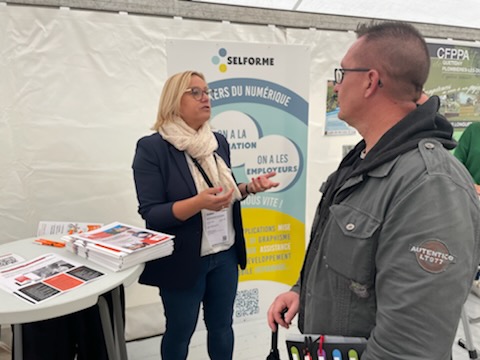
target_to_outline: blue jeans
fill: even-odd
[[[232,326],[233,320],[233,309],[238,283],[238,269],[236,252],[233,246],[228,250],[201,258],[201,267],[197,282],[192,288],[180,290],[160,288],[160,293],[165,310],[166,322],[166,328],[161,345],[161,356],[163,360],[183,360],[187,358],[189,344],[197,323],[201,303],[203,303],[204,319],[207,331],[207,348],[211,360],[225,360],[232,359],[234,339]]]

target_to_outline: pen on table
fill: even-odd
[[[35,242],[40,244],[41,245],[51,246],[58,247],[65,247],[65,243],[64,242],[60,242],[47,239],[39,238],[41,239],[36,239]]]

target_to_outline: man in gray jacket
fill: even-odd
[[[277,323],[287,328],[298,311],[298,326],[303,333],[367,337],[368,343],[361,360],[449,360],[462,307],[469,293],[480,258],[480,204],[469,175],[464,168],[448,151],[457,145],[452,138],[453,128],[447,120],[437,113],[439,100],[434,96],[421,106],[416,106],[429,72],[430,58],[424,39],[413,26],[403,23],[386,23],[359,26],[357,39],[343,58],[340,69],[335,69],[335,86],[340,108],[339,117],[358,130],[363,139],[342,161],[339,167],[321,187],[323,195],[313,222],[310,241],[299,280],[290,291],[278,296],[268,310],[268,323],[275,332]]]

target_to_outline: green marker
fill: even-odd
[[[292,355],[293,360],[300,360],[300,355],[298,350],[295,346],[291,346],[290,350]]]
[[[350,349],[348,352],[348,354],[349,360],[359,360],[359,358],[358,354],[355,349]]]

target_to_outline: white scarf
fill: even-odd
[[[214,153],[218,147],[218,143],[207,121],[197,131],[188,126],[183,119],[176,117],[173,121],[163,124],[159,131],[163,138],[180,151],[184,151],[194,159],[196,159],[207,175],[214,187],[222,187],[224,192],[234,188],[232,203],[236,200],[241,200],[241,194],[233,178],[231,171],[222,158]],[[208,185],[196,166],[194,165],[192,173],[198,193],[208,188]]]

